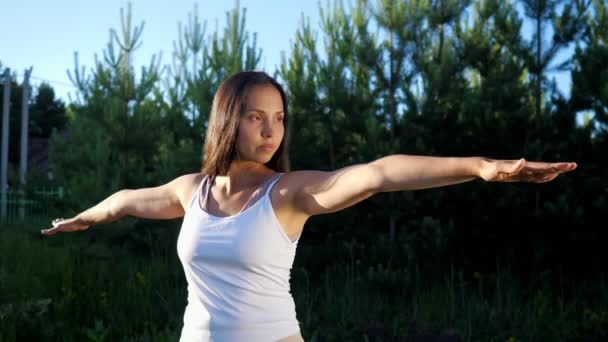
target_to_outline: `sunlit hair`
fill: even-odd
[[[277,81],[264,72],[244,71],[233,75],[221,83],[214,97],[209,119],[203,150],[203,162],[201,171],[209,176],[226,175],[229,169],[231,162],[237,158],[237,143],[239,119],[244,113],[248,93],[257,85],[273,85],[279,92],[282,99],[284,115],[283,119],[284,131],[283,138],[276,152],[266,166],[278,172],[289,172],[288,149],[288,106],[285,92]]]

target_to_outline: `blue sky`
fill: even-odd
[[[75,91],[65,71],[74,69],[74,51],[79,52],[79,64],[89,70],[94,64],[94,55],[102,56],[102,52],[109,40],[109,29],[120,29],[120,8],[127,9],[128,2],[119,0],[91,1],[59,0],[23,0],[19,1],[1,0],[0,9],[2,16],[0,23],[0,61],[18,75],[17,81],[21,83],[24,70],[33,65],[32,84],[37,85],[44,79],[51,84],[60,98],[68,102],[67,93]],[[311,26],[319,32],[318,0],[240,0],[240,7],[246,7],[246,28],[250,33],[257,32],[258,46],[262,48],[262,69],[271,72],[280,64],[281,50],[289,54],[295,33],[300,25],[302,15],[309,18]],[[169,1],[153,0],[132,0],[133,24],[145,23],[141,41],[142,45],[132,58],[136,67],[149,64],[152,55],[162,51],[162,64],[170,64],[173,41],[178,39],[178,22],[187,23],[188,15],[194,8],[194,1],[176,0]],[[236,2],[228,0],[198,1],[198,12],[201,22],[207,21],[207,33],[214,32],[216,25],[221,30],[225,24],[225,13],[233,8]],[[568,72],[549,76],[556,77],[560,90],[568,95],[570,87],[570,78]],[[527,35],[529,25],[525,24],[523,36]]]
[[[67,93],[75,91],[65,71],[74,67],[74,52],[78,51],[80,64],[88,69],[94,65],[94,53],[100,57],[109,39],[109,31],[112,27],[120,32],[120,8],[127,10],[128,2],[117,0],[93,1],[58,0],[24,0],[20,1],[0,0],[0,12],[2,16],[0,23],[0,62],[18,73],[17,81],[21,83],[24,70],[33,65],[32,84],[38,84],[43,79],[50,81],[58,96],[67,101]],[[300,24],[302,14],[309,17],[313,27],[318,27],[318,1],[250,0],[240,0],[240,7],[246,7],[246,27],[250,34],[257,31],[257,43],[262,49],[262,69],[274,72],[275,65],[279,65],[281,51],[289,52],[296,31]],[[178,22],[187,23],[188,13],[193,12],[195,2],[182,0],[163,1],[159,0],[132,0],[132,24],[146,23],[141,38],[142,45],[133,55],[133,62],[139,72],[139,66],[149,64],[152,55],[162,51],[162,64],[170,64],[173,41],[178,39]],[[214,0],[197,1],[200,21],[207,21],[207,33],[215,32],[216,24],[221,31],[225,25],[225,13],[235,7],[235,1]]]

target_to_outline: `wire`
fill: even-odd
[[[30,76],[30,78],[54,84],[59,85],[66,87],[74,88],[75,89],[79,89],[76,87],[72,84],[70,84],[60,81],[51,80],[39,77],[34,76]]]
[[[30,74],[30,79],[34,79],[36,80],[45,82],[50,83],[64,87],[70,87],[68,88],[78,89],[77,87],[72,84],[60,81],[52,80],[46,78],[34,76]],[[16,71],[15,72],[11,72],[11,76],[16,74],[16,77],[23,76],[24,76],[24,74]]]

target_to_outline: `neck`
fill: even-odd
[[[226,176],[222,177],[221,187],[225,193],[229,195],[243,190],[259,184],[261,178],[265,178],[272,170],[262,164],[251,161],[242,161],[234,160],[231,164]]]

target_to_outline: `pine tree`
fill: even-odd
[[[289,102],[290,128],[290,156],[292,168],[297,169],[322,169],[328,166],[325,158],[324,129],[319,119],[320,111],[320,101],[317,86],[319,55],[316,49],[317,36],[310,26],[310,22],[302,17],[301,27],[297,31],[291,54],[288,58],[283,52],[281,59],[281,63],[278,73],[284,83]]]
[[[543,115],[543,93],[546,74],[552,71],[568,70],[570,59],[558,65],[554,65],[559,52],[581,37],[584,29],[586,12],[589,5],[589,0],[576,0],[572,1],[556,0],[522,0],[526,16],[534,21],[533,39],[522,47],[522,52],[531,75],[531,80],[533,84],[535,104],[535,116],[539,118]],[[550,43],[545,46],[544,41],[547,25],[551,25],[553,36]],[[562,4],[561,13],[556,13]]]
[[[77,53],[75,55],[75,71],[67,73],[79,90],[78,102],[71,106],[75,116],[70,125],[70,137],[66,142],[56,135],[51,139],[50,156],[58,177],[65,186],[73,192],[72,198],[74,207],[82,208],[84,201],[94,201],[120,189],[145,187],[158,182],[155,175],[155,167],[148,162],[153,159],[161,140],[161,117],[150,97],[159,79],[159,62],[154,55],[147,67],[142,67],[141,73],[137,79],[132,63],[133,54],[138,47],[144,24],[132,27],[131,7],[129,3],[127,14],[121,8],[121,37],[114,29],[110,30],[110,39],[103,53],[103,61],[96,60],[90,76],[86,74],[84,68],[79,68]]]
[[[383,0],[378,2],[374,14],[379,27],[385,33],[386,39],[382,44],[384,48],[382,63],[377,73],[380,91],[384,106],[383,110],[389,116],[386,124],[390,131],[389,153],[402,153],[408,151],[426,154],[447,154],[454,145],[447,143],[447,138],[454,127],[458,112],[462,102],[465,83],[461,75],[462,67],[455,52],[455,41],[450,32],[469,2],[464,0],[410,1]],[[391,239],[394,239],[398,219],[408,212],[402,204],[408,202],[402,199],[397,200],[396,196],[404,197],[404,194],[389,193],[389,206],[395,209],[390,212],[389,229]],[[417,94],[414,89],[421,89]]]
[[[527,85],[525,80],[526,70],[525,63],[519,55],[518,47],[521,43],[520,33],[523,21],[518,17],[515,6],[500,0],[487,0],[482,2],[476,2],[471,10],[472,19],[471,24],[459,23],[455,26],[455,34],[458,39],[457,50],[464,68],[464,75],[467,79],[468,89],[459,119],[462,132],[456,145],[466,146],[471,155],[494,155],[514,158],[525,151],[524,133],[529,119],[529,113],[534,105],[529,99]],[[510,144],[503,144],[508,140]]]
[[[49,138],[53,129],[62,130],[67,124],[67,117],[64,102],[56,98],[54,90],[51,85],[45,83],[41,83],[37,90],[30,108],[30,135],[36,137]]]
[[[349,165],[368,161],[385,154],[383,150],[385,132],[381,122],[382,118],[377,116],[380,103],[373,87],[375,80],[375,65],[381,51],[375,37],[369,31],[371,16],[369,9],[364,1],[359,1],[349,15],[340,2],[334,2],[332,7],[320,8],[324,50],[328,56],[324,57],[317,50],[317,35],[311,28],[309,22],[303,18],[302,24],[297,33],[293,49],[289,57],[283,56],[280,75],[285,82],[290,101],[292,129],[291,157],[295,169],[313,169],[332,170]],[[322,221],[332,226],[343,225],[353,217],[340,213]],[[368,227],[360,222],[352,221],[354,227]]]
[[[589,19],[589,28],[585,35],[584,39],[585,49],[582,45],[577,46],[575,53],[575,65],[572,71],[572,91],[571,102],[575,111],[582,111],[589,110],[593,112],[593,122],[597,122],[597,130],[594,134],[601,134],[608,135],[608,65],[606,62],[608,59],[608,6],[605,1],[595,0],[593,3],[593,14]]]
[[[193,148],[200,158],[198,162],[202,162],[202,145],[205,134],[212,102],[216,91],[222,81],[231,75],[240,71],[257,69],[261,58],[262,51],[257,48],[257,36],[255,32],[251,41],[246,26],[246,8],[240,8],[237,0],[234,8],[226,14],[226,24],[221,35],[217,29],[210,36],[205,36],[206,28],[206,22],[200,24],[197,6],[188,16],[188,23],[183,30],[180,22],[178,40],[174,42],[173,64],[169,71],[169,76],[165,83],[168,96],[168,105],[164,110],[173,117],[179,116],[179,112],[189,117],[190,129],[186,129],[180,122],[180,132],[186,130],[181,137],[188,137],[188,141],[184,143]],[[176,135],[175,141],[179,140]]]

